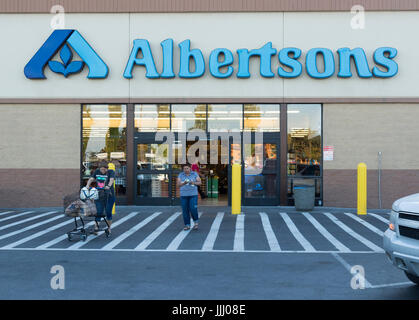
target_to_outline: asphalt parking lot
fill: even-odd
[[[215,299],[419,299],[419,288],[407,280],[403,273],[390,264],[382,249],[382,234],[387,228],[388,215],[385,211],[371,212],[366,216],[358,216],[351,210],[319,208],[309,213],[296,212],[289,208],[245,208],[242,215],[231,215],[226,207],[200,207],[199,230],[183,231],[182,218],[178,207],[119,207],[114,218],[112,233],[108,239],[102,232],[97,235],[89,235],[86,241],[69,241],[66,233],[74,227],[74,221],[62,214],[59,208],[11,209],[0,210],[0,299]],[[52,280],[57,274],[50,271],[58,266],[63,271],[62,288],[53,288]],[[354,272],[360,270],[365,274],[364,279]]]

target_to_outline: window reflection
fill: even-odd
[[[242,128],[242,104],[208,104],[208,131],[218,132],[216,131],[225,132],[239,132]]]
[[[290,104],[288,107],[288,175],[305,176],[320,176],[321,172],[321,105],[317,104]]]
[[[166,131],[170,131],[170,105],[135,105],[135,126],[138,132],[147,132]]]
[[[241,164],[241,144],[231,144],[230,149],[231,147],[231,164]]]
[[[277,187],[277,175],[276,171],[277,165],[277,145],[268,143],[266,144],[244,144],[244,182],[245,198],[272,198],[276,197]]]
[[[263,132],[278,132],[280,128],[280,105],[256,104],[244,104],[244,131]]]
[[[139,173],[137,176],[137,196],[146,198],[153,197],[169,197],[169,181],[168,174],[143,174]]]
[[[83,134],[82,157],[82,168],[83,184],[85,184],[98,165],[101,160],[111,161],[115,166],[115,176],[116,196],[126,195],[126,105],[83,105],[82,110],[83,118],[82,130]]]
[[[166,170],[169,168],[169,164],[168,145],[166,144],[137,144],[137,170]]]
[[[206,104],[190,105],[184,104],[182,105],[172,105],[172,115],[171,113],[172,121],[172,131],[181,132],[186,132],[195,129],[206,130]]]

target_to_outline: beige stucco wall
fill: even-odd
[[[323,146],[334,146],[334,161],[324,161],[324,169],[356,169],[358,163],[363,162],[367,164],[368,169],[378,169],[378,152],[382,151],[382,169],[419,169],[419,144],[417,136],[418,129],[419,109],[419,104],[325,104],[323,108]]]
[[[58,105],[44,104],[22,105],[18,104],[10,105],[0,105],[0,152],[1,158],[0,165],[0,169],[21,169],[25,168],[38,169],[58,169],[62,168],[71,169],[80,169],[80,121],[81,114],[80,105]]]

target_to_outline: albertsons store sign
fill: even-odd
[[[289,47],[278,50],[269,42],[259,48],[253,49],[240,48],[234,52],[225,48],[217,48],[211,51],[207,62],[200,48],[191,48],[191,40],[185,40],[175,45],[174,39],[166,39],[160,43],[163,57],[162,61],[155,61],[148,39],[135,39],[122,76],[131,80],[134,68],[144,67],[146,71],[145,76],[150,79],[163,78],[168,79],[177,77],[184,78],[199,78],[205,74],[207,65],[211,75],[216,78],[228,78],[234,75],[238,78],[250,78],[251,74],[249,70],[250,59],[255,58],[259,60],[260,68],[260,76],[268,78],[278,77],[287,78],[298,78],[304,70],[313,79],[325,79],[336,75],[341,78],[352,78],[351,67],[351,60],[355,63],[357,74],[360,78],[389,78],[395,76],[398,71],[398,64],[393,60],[397,54],[397,49],[390,47],[380,47],[375,50],[372,57],[375,65],[369,65],[364,49],[360,48],[338,48],[337,53],[339,62],[336,67],[333,51],[327,48],[312,48],[305,53],[305,62],[302,58],[302,49]],[[98,79],[108,77],[108,66],[77,30],[69,29],[55,30],[27,64],[24,70],[25,76],[30,79],[45,79],[44,70],[48,66],[50,70],[66,77],[82,71],[86,64],[89,69],[88,78]],[[175,71],[174,67],[174,50],[179,50],[180,61]],[[280,65],[276,70],[272,70],[272,58],[278,59]],[[83,60],[73,61],[72,49]],[[60,51],[60,61],[51,60]],[[238,60],[238,67],[235,71],[232,64]],[[158,72],[157,67],[162,71]]]

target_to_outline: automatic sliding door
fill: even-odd
[[[277,143],[277,139],[264,139],[263,143],[244,143],[243,146],[243,195],[243,205],[253,205],[257,206],[268,205],[279,205],[279,144]]]
[[[170,180],[170,172],[168,146],[166,143],[159,144],[154,141],[148,141],[140,137],[136,147],[136,166],[137,166],[135,183],[136,197],[136,205],[170,205],[170,199],[171,187],[169,182]]]

